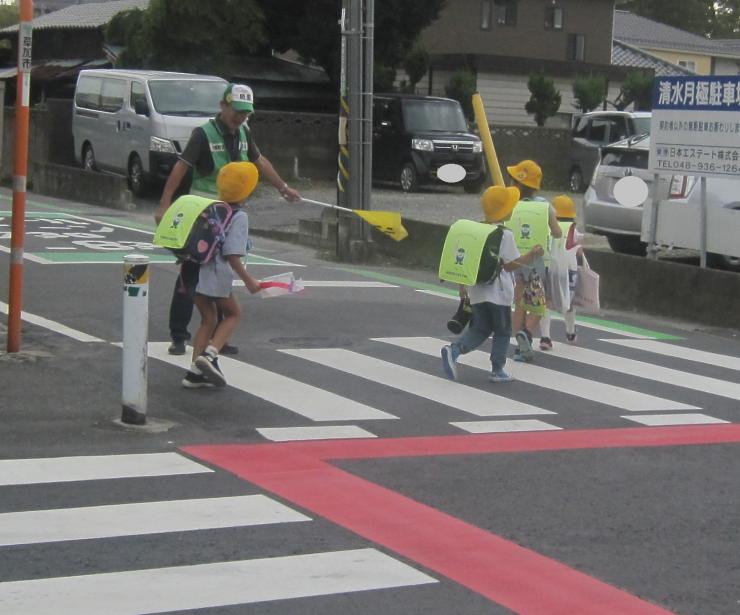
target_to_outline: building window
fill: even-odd
[[[567,60],[581,62],[585,61],[585,34],[568,34],[567,55]]]
[[[497,24],[504,26],[515,26],[517,19],[517,0],[496,0],[497,8]]]
[[[481,22],[480,26],[482,30],[491,30],[492,12],[492,0],[482,0],[481,5]]]
[[[563,9],[554,7],[545,7],[545,29],[552,30],[563,30]]]
[[[679,60],[678,65],[682,67],[690,70],[694,72],[696,72],[696,65],[695,61],[683,60]]]

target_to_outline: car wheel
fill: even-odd
[[[143,166],[139,156],[135,154],[133,154],[129,162],[128,169],[128,184],[131,191],[134,195],[138,197],[142,196],[145,191],[146,184],[144,174]]]
[[[584,192],[585,190],[583,175],[580,169],[575,166],[570,172],[569,181],[569,185],[571,192],[578,193]]]
[[[708,266],[715,268],[728,270],[738,272],[740,272],[740,258],[727,255],[712,253],[707,253],[707,262]]]
[[[641,241],[639,237],[622,235],[608,235],[607,238],[609,244],[612,250],[617,253],[638,256],[645,256],[647,251],[647,244]]]
[[[83,149],[82,158],[82,165],[84,170],[89,171],[98,171],[97,167],[94,152],[92,147],[90,144],[86,144]]]
[[[405,192],[415,192],[418,187],[418,176],[413,163],[409,162],[403,165],[400,175],[400,187]]]

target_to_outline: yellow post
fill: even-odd
[[[495,185],[505,186],[505,185],[494,146],[493,141],[487,120],[481,96],[477,91],[472,97],[472,105],[474,110],[475,118],[480,134],[485,155],[490,173]]]

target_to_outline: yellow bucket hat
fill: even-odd
[[[554,198],[552,203],[558,218],[570,218],[575,219],[577,215],[575,203],[572,198],[567,195],[559,195]]]
[[[540,189],[542,178],[542,171],[539,165],[535,162],[531,160],[524,160],[513,166],[508,166],[507,170],[511,177],[520,183],[531,188],[538,190]]]
[[[245,200],[253,191],[259,179],[259,173],[257,167],[251,162],[242,161],[228,163],[220,170],[216,181],[219,199],[229,203],[239,203]]]
[[[520,192],[518,188],[514,187],[491,186],[485,190],[481,197],[481,204],[486,221],[493,223],[499,222],[507,218],[520,198]]]

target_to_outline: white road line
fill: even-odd
[[[531,364],[508,361],[507,368],[517,380],[629,411],[674,410],[688,410],[699,409],[695,406],[673,401],[577,376]],[[375,338],[375,340],[432,356],[439,356],[440,349],[446,342],[442,340],[428,337]],[[475,351],[459,357],[458,363],[487,371],[491,370],[490,355],[482,351]]]
[[[24,251],[23,256],[24,259],[35,263],[48,265],[49,264],[53,264],[52,262],[44,258],[38,256],[34,254]],[[10,254],[10,248],[0,245],[0,252],[2,252]]]
[[[483,421],[471,422],[451,422],[450,424],[470,433],[496,433],[513,432],[536,431],[561,430],[562,428],[535,419],[529,420]]]
[[[32,324],[45,328],[74,339],[78,341],[87,343],[94,342],[104,342],[104,340],[98,338],[68,327],[60,323],[23,311],[21,313],[21,319]],[[0,300],[0,311],[8,315],[9,305]]]
[[[280,352],[315,362],[319,364],[433,401],[440,403],[477,416],[505,416],[553,414],[553,412],[528,404],[507,398],[398,365],[343,349],[285,349]]]
[[[343,426],[320,426],[298,427],[272,428],[258,428],[255,430],[268,440],[281,442],[288,441],[339,439],[374,438],[378,437],[364,429],[354,425],[345,425]]]
[[[740,383],[727,381],[660,366],[641,361],[623,358],[589,349],[559,344],[550,352],[556,356],[596,367],[689,389],[733,399],[740,400]]]
[[[311,519],[263,495],[167,501],[17,512],[0,514],[0,546],[79,540],[188,531],[306,521]]]
[[[219,356],[219,365],[226,378],[228,385],[280,406],[313,421],[345,421],[387,419],[398,419],[393,415],[385,412],[299,381],[228,357]],[[168,342],[149,343],[149,356],[186,369],[190,366],[190,355],[177,357],[167,354]]]
[[[655,340],[635,340],[613,339],[603,339],[602,341],[665,356],[683,359],[689,361],[703,363],[733,370],[740,371],[740,357],[698,350],[666,343]]]
[[[214,472],[207,467],[190,460],[174,452],[166,453],[62,457],[0,460],[0,486],[42,483],[50,483],[123,478],[179,475]]]
[[[375,549],[350,550],[206,564],[0,583],[0,612],[16,615],[55,615],[61,613],[80,615],[138,615],[144,613],[158,613],[327,595],[437,583],[435,579]]]
[[[398,288],[398,285],[372,281],[333,281],[319,280],[311,281],[301,280],[301,284],[305,287],[345,288]],[[235,279],[232,283],[232,286],[237,287],[243,287],[244,285],[243,281]]]
[[[622,418],[648,426],[690,425],[701,424],[714,424],[729,423],[729,421],[720,419],[699,413],[687,413],[683,414],[664,414],[623,416]]]

